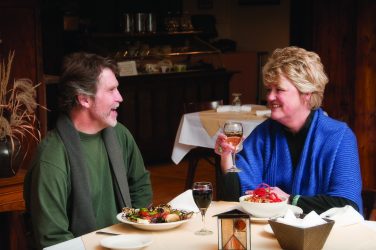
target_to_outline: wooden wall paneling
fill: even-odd
[[[358,31],[357,36],[356,80],[355,85],[355,98],[354,102],[355,108],[355,132],[357,136],[361,163],[362,167],[363,185],[368,188],[376,189],[376,100],[375,96],[376,90],[376,8],[376,2],[363,0],[359,2],[357,27]]]
[[[126,126],[132,131],[136,130],[137,126],[137,121],[136,123],[138,111],[137,110],[137,95],[136,91],[132,88],[130,88],[123,92],[123,95],[125,95],[125,98],[123,102],[127,104],[125,105],[120,105],[121,113],[124,118],[121,119],[126,121],[125,126]]]
[[[45,89],[45,85],[42,78],[42,67],[41,50],[40,31],[39,10],[36,0],[4,0],[0,2],[0,36],[1,40],[0,47],[0,53],[3,58],[7,58],[10,51],[15,50],[15,55],[10,80],[21,78],[29,78],[35,84],[42,83],[37,90],[37,102],[44,106],[46,102]],[[26,159],[15,177],[0,179],[0,186],[1,192],[0,207],[1,229],[6,232],[1,231],[0,243],[1,249],[27,249],[22,220],[22,213],[24,209],[23,192],[23,181],[25,173],[35,148],[36,142],[32,140]],[[42,135],[45,134],[47,125],[46,116],[46,111],[42,109],[37,109],[37,117],[40,122]]]
[[[35,7],[35,21],[36,43],[36,50],[35,65],[37,65],[37,76],[35,84],[41,84],[37,89],[37,99],[39,104],[43,106],[38,107],[37,111],[37,115],[39,122],[40,130],[42,138],[45,136],[48,130],[47,118],[47,114],[48,110],[46,110],[47,101],[46,88],[46,83],[44,78],[43,57],[42,48],[43,46],[41,36],[41,28],[40,9]]]
[[[165,109],[171,105],[170,95],[169,91],[170,87],[167,88],[169,89],[157,89],[153,90],[154,93],[152,102],[151,104],[153,112],[151,113],[153,121],[157,121],[162,120],[168,121],[170,112],[169,113],[169,108]],[[153,133],[156,133],[160,135],[160,137],[165,138],[169,135],[169,132],[172,128],[170,123],[167,124],[170,126],[165,126],[165,124],[161,122],[155,122],[153,125]]]
[[[34,83],[38,81],[36,66],[35,62],[36,54],[36,37],[34,24],[35,22],[35,9],[25,8],[3,7],[0,6],[0,29],[2,36],[1,53],[3,58],[7,58],[8,52],[14,50],[15,52],[15,56],[12,69],[12,74],[11,79],[18,78],[30,78]]]
[[[185,100],[185,95],[187,87],[186,88],[187,84],[170,84],[168,89],[169,93],[169,99],[168,106],[170,107],[168,116],[169,122],[172,125],[169,129],[173,130],[179,126],[180,121],[180,117],[183,112],[183,107],[182,100]]]
[[[229,85],[228,97],[226,97],[230,102],[233,98],[231,93],[242,93],[241,99],[243,103],[257,103],[257,99],[258,91],[257,87],[258,73],[258,52],[250,51],[241,51],[237,52],[230,52],[221,54],[217,57],[209,56],[200,56],[194,60],[201,60],[208,63],[221,67],[234,72],[234,74],[231,79]]]
[[[216,86],[212,86],[216,83],[212,83],[216,80],[212,79],[205,78],[202,80],[206,82],[206,83],[201,85],[199,89],[199,101],[202,101],[206,99],[211,99],[213,95],[213,91],[212,88]]]
[[[257,70],[258,63],[257,52],[246,51],[244,52],[240,52],[226,53],[222,54],[222,59],[224,67],[228,70],[234,71],[236,72],[232,78],[230,82],[229,91],[229,97],[230,103],[233,100],[232,93],[242,93],[241,99],[244,104],[257,103],[257,97],[258,93],[257,89],[258,69]]]
[[[233,72],[231,75],[225,77],[229,78],[225,80],[230,81],[228,85],[223,84],[215,86],[217,87],[215,89],[214,87],[214,91],[212,100],[218,100],[222,99],[224,104],[229,104],[230,101],[228,93],[229,93],[229,86],[232,78],[234,74]]]
[[[182,82],[184,86],[184,91],[185,91],[184,95],[183,104],[184,102],[195,101],[199,101],[199,92],[198,85],[195,84],[191,85],[190,84],[186,82]]]
[[[347,122],[351,127],[353,123],[354,84],[355,74],[354,70],[355,66],[356,19],[356,2],[352,0],[346,0],[342,1],[314,1],[315,5],[313,38],[313,50],[317,52],[321,58],[329,78],[329,83],[326,87],[323,106],[330,115],[338,119]]]
[[[10,51],[15,51],[15,55],[11,74],[10,81],[21,78],[29,78],[35,85],[41,83],[37,90],[37,102],[44,106],[46,102],[45,93],[45,85],[42,81],[42,67],[40,45],[39,11],[37,7],[28,5],[26,6],[18,6],[21,4],[16,1],[13,6],[2,3],[0,5],[0,34],[1,38],[0,51],[1,58],[7,58]],[[40,122],[42,135],[44,135],[46,131],[46,112],[44,109],[38,108],[37,113],[37,117]],[[35,148],[36,142],[29,139],[31,142],[29,149],[30,152],[26,158],[25,163],[29,161]],[[26,168],[28,164],[25,164],[21,167]]]
[[[152,137],[158,138],[159,134],[153,135],[153,128],[152,115],[151,117],[152,111],[152,95],[156,94],[155,93],[151,93],[150,89],[145,88],[141,90],[140,90],[138,94],[138,98],[139,100],[136,105],[137,109],[138,119],[137,118],[138,124],[137,126],[139,130],[138,132],[139,138],[141,140],[140,143]]]
[[[362,0],[358,1],[354,0],[335,1],[315,0],[302,1],[298,0],[292,0],[292,11],[291,34],[293,44],[307,48],[315,51],[320,55],[330,79],[330,82],[326,88],[323,107],[333,117],[340,120],[346,121],[355,133],[358,141],[360,159],[363,181],[363,185],[368,188],[376,188],[376,141],[376,124],[375,83],[376,75],[375,50],[376,11],[374,1]],[[296,23],[300,18],[305,21],[301,23]],[[305,35],[305,31],[313,35]]]
[[[291,0],[290,9],[290,45],[296,46],[303,47],[308,50],[312,50],[313,32],[314,1],[312,0]]]

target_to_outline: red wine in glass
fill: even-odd
[[[195,232],[195,234],[200,235],[205,235],[212,234],[213,232],[205,228],[205,215],[208,208],[212,200],[213,193],[212,184],[209,182],[195,182],[193,185],[192,190],[193,198],[197,206],[200,210],[202,217],[203,227],[199,231]]]

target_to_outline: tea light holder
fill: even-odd
[[[250,218],[249,214],[247,214],[239,210],[235,209],[224,213],[214,215],[217,216],[218,236],[218,249],[220,250],[233,249],[231,250],[242,249],[251,249],[251,245]]]

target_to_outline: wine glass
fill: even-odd
[[[195,182],[193,185],[192,190],[193,198],[197,206],[200,210],[202,217],[203,228],[195,232],[196,235],[208,235],[214,233],[206,228],[205,225],[205,216],[207,209],[209,206],[212,200],[213,193],[212,184],[209,182]]]
[[[224,124],[223,132],[227,137],[227,143],[228,143],[235,147],[235,149],[232,153],[232,159],[233,165],[229,170],[228,168],[227,172],[238,172],[242,171],[240,169],[236,167],[235,159],[236,153],[241,148],[241,144],[243,135],[243,128],[242,123],[238,122],[229,121]]]
[[[235,106],[240,106],[242,105],[240,97],[243,95],[240,93],[232,93],[233,98],[234,97],[232,101],[232,105]]]

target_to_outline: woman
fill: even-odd
[[[217,137],[215,152],[221,155],[221,164],[222,170],[225,174],[224,179],[227,199],[236,200],[248,190],[254,189],[261,183],[266,183],[279,189],[288,194],[290,203],[301,207],[305,214],[313,210],[319,213],[323,212],[330,208],[351,205],[362,214],[361,185],[361,177],[356,137],[349,127],[344,123],[330,118],[320,107],[322,102],[324,90],[328,80],[319,56],[315,53],[296,47],[287,47],[282,49],[276,49],[270,57],[263,69],[263,80],[267,90],[267,96],[268,106],[271,110],[271,117],[258,126],[244,142],[242,151],[237,154],[237,165],[242,171],[238,173],[225,173],[231,166],[231,151],[235,149],[226,142],[226,136],[222,134]]]

